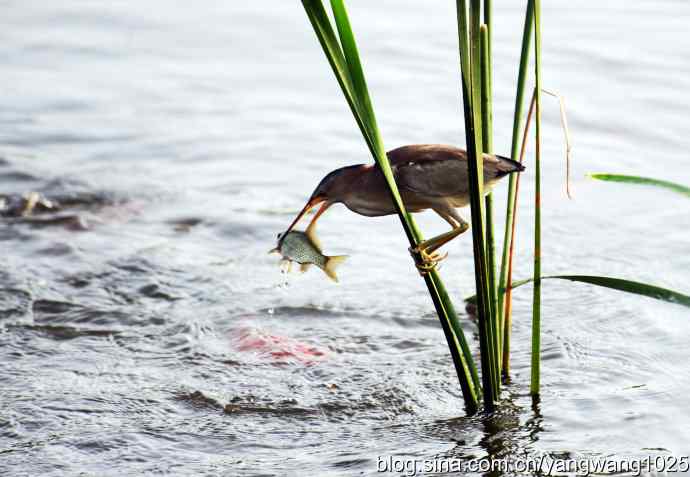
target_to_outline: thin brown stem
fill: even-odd
[[[560,94],[546,90],[542,88],[542,92],[556,98],[559,102],[560,116],[561,126],[564,133],[564,137],[566,148],[566,192],[569,199],[573,199],[571,192],[571,149],[572,149],[567,118],[564,98]]]
[[[509,249],[507,275],[507,280],[504,305],[504,336],[509,336],[510,331],[512,324],[512,277],[515,237],[515,233],[517,218],[517,206],[519,194],[520,176],[518,173],[515,184],[515,192],[513,205],[514,217],[512,222]],[[536,101],[536,91],[532,97],[523,133],[522,142],[520,151],[519,162],[523,163],[531,119],[533,114]],[[510,368],[510,340],[504,340],[503,360],[502,367],[504,378],[509,376]]]

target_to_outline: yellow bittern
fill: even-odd
[[[410,212],[419,212],[431,208],[451,225],[452,230],[424,241],[411,251],[420,270],[428,270],[443,258],[435,251],[440,247],[468,229],[469,225],[455,209],[469,204],[468,158],[465,150],[449,145],[432,144],[428,145],[408,145],[389,151],[387,155],[405,208]],[[290,231],[309,210],[321,203],[320,208],[312,219],[309,228],[313,227],[318,218],[333,204],[342,203],[351,211],[369,217],[390,215],[396,213],[384,176],[376,164],[359,164],[336,169],[325,176],[317,186],[305,206],[285,232]],[[497,155],[483,154],[484,193],[488,193],[497,181],[510,173],[523,171],[524,167],[519,162]]]

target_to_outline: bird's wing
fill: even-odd
[[[387,155],[392,166],[401,165],[410,162],[424,162],[446,160],[453,158],[463,161],[467,160],[466,151],[453,146],[440,144],[420,144],[416,145],[410,145],[399,147],[388,152]]]
[[[398,186],[402,191],[408,191],[429,197],[448,197],[466,194],[468,186],[467,161],[449,160],[443,161],[421,161],[397,166],[395,175]]]
[[[464,150],[450,146],[440,145],[412,145],[399,148],[389,152],[388,156],[395,173],[396,181],[400,190],[433,197],[446,197],[466,193],[468,185],[467,157]]]
[[[400,189],[432,197],[445,197],[468,194],[468,163],[466,151],[452,146],[436,144],[429,145],[413,145],[400,147],[389,152],[388,156],[396,176],[396,180]],[[508,173],[524,169],[521,165],[509,159],[497,155],[484,154],[483,166],[485,183],[490,183],[494,181]]]

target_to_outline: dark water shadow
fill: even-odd
[[[543,475],[538,458],[543,454],[535,448],[543,429],[543,419],[537,401],[530,406],[524,404],[525,398],[515,390],[507,387],[503,389],[502,399],[496,411],[490,414],[480,412],[472,416],[464,416],[435,422],[424,429],[424,434],[439,440],[456,443],[453,447],[434,456],[426,457],[426,461],[435,461],[435,472],[428,475],[481,475],[487,477],[522,475]]]

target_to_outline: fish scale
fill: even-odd
[[[346,256],[325,256],[321,251],[321,247],[318,240],[315,235],[313,227],[310,227],[304,232],[294,230],[287,233],[278,235],[278,246],[270,251],[280,253],[285,261],[300,263],[300,271],[306,271],[310,264],[315,265],[324,271],[328,277],[337,282],[338,280],[335,271],[336,267],[345,260]]]
[[[308,263],[312,263],[320,267],[324,267],[327,259],[311,244],[306,234],[302,232],[290,232],[285,238],[282,243],[281,252],[292,260],[301,264]]]

